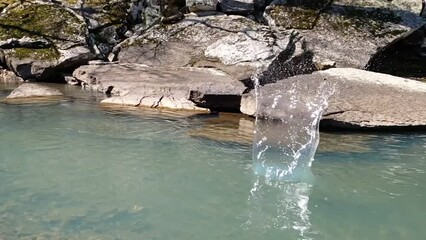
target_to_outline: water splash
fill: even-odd
[[[313,85],[311,81],[291,80],[284,80],[273,85],[259,86],[255,77],[256,82],[255,86],[256,104],[257,109],[256,114],[256,126],[253,147],[253,162],[255,173],[267,177],[265,178],[289,181],[311,181],[313,176],[310,170],[319,141],[319,122],[323,112],[327,107],[327,100],[335,91],[335,85],[326,81],[317,82]]]
[[[285,236],[289,239],[311,240],[316,238],[319,234],[312,229],[310,218],[311,211],[308,209],[309,197],[312,190],[312,185],[304,182],[289,182],[270,179],[264,176],[255,175],[252,188],[248,196],[248,200],[249,212],[246,220],[242,226],[245,229],[255,229],[260,236],[269,235],[283,236],[282,231],[285,231]]]

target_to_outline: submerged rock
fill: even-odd
[[[103,103],[119,104],[137,106],[146,106],[154,108],[163,107],[177,109],[202,110],[207,110],[238,111],[241,97],[246,88],[243,84],[225,73],[211,69],[204,69],[188,67],[175,68],[167,67],[149,67],[145,65],[137,64],[113,64],[109,65],[90,65],[82,66],[74,71],[73,76],[87,87],[113,96],[104,100]]]
[[[260,116],[271,118],[285,118],[274,104],[280,95],[296,94],[308,98],[318,94],[319,86],[325,82],[335,85],[336,92],[328,99],[328,106],[323,115],[320,126],[333,129],[399,129],[426,129],[426,83],[416,81],[384,74],[349,68],[337,68],[324,71],[319,71],[309,75],[296,76],[271,84],[260,87],[261,95],[258,112]],[[254,102],[254,95],[253,91],[242,98],[242,106],[256,106]],[[255,113],[256,109],[242,107],[241,112],[249,114]]]
[[[58,89],[43,85],[34,83],[24,83],[12,91],[10,95],[6,97],[7,100],[21,98],[26,98],[45,97],[61,96],[63,95]]]
[[[83,64],[95,56],[90,51],[86,41],[87,30],[86,25],[83,19],[70,10],[55,4],[47,4],[26,2],[23,4],[14,3],[5,8],[0,16],[0,61],[24,80],[29,79],[49,80],[60,77],[58,71],[75,68],[79,65]]]

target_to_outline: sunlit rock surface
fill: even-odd
[[[82,66],[74,71],[73,76],[86,87],[113,95],[102,102],[108,103],[159,108],[164,107],[176,109],[203,110],[207,110],[238,111],[241,97],[246,88],[243,84],[225,73],[216,70],[186,67],[186,68],[149,67],[145,65],[137,64],[112,64],[108,65],[88,65]]]
[[[239,80],[248,80],[258,72],[264,70],[267,74],[268,80],[281,78],[313,71],[312,56],[303,46],[303,39],[294,31],[277,31],[242,16],[235,16],[216,13],[212,15],[200,16],[193,14],[186,15],[184,20],[172,25],[160,25],[152,28],[141,35],[132,37],[116,47],[117,59],[121,62],[139,63],[154,66],[164,66],[181,67],[188,66],[197,67],[216,68],[230,75]],[[285,71],[272,71],[276,69],[280,70],[285,68]]]
[[[275,0],[266,9],[264,15],[270,26],[279,28],[298,29],[300,33],[306,40],[308,48],[315,54],[314,62],[320,64],[330,60],[336,62],[336,67],[347,67],[362,68],[366,66],[373,54],[410,30],[424,24],[424,20],[418,16],[421,6],[421,1],[414,0],[400,1],[362,0],[358,1],[342,0],[321,0],[317,1],[301,0],[293,0],[287,1]]]
[[[0,82],[11,83],[22,82],[23,80],[23,79],[17,76],[12,72],[8,70],[0,68]]]
[[[280,95],[285,95],[292,94],[291,89],[292,83],[299,82],[304,82],[311,87],[300,93],[307,98],[316,94],[315,88],[324,82],[329,82],[336,85],[336,91],[329,99],[329,105],[324,114],[322,120],[322,126],[334,129],[426,129],[426,83],[421,82],[379,73],[370,72],[356,69],[344,68],[341,69],[337,68],[324,71],[319,71],[309,75],[301,75],[282,80],[276,83],[263,86],[260,90],[265,93],[258,114],[270,118],[276,118],[280,119],[284,117],[281,111],[276,111],[273,104],[276,99]],[[242,101],[242,106],[254,105],[246,101],[253,101],[254,97],[243,96]],[[252,108],[243,108],[240,110],[251,115],[256,110]]]

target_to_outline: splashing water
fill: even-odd
[[[264,176],[268,179],[282,180],[287,181],[311,181],[313,178],[310,168],[319,142],[319,122],[323,112],[328,106],[327,100],[335,91],[335,85],[327,81],[323,81],[313,84],[309,81],[293,80],[284,80],[273,85],[259,86],[257,78],[255,78],[256,110],[256,126],[253,147],[253,157],[255,174]]]

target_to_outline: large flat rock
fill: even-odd
[[[243,84],[226,74],[217,70],[188,67],[177,68],[163,67],[149,67],[145,65],[125,63],[123,64],[97,65],[88,65],[82,66],[74,71],[73,76],[84,84],[86,87],[112,95],[113,96],[103,101],[105,103],[119,104],[136,106],[159,107],[163,107],[175,109],[206,110],[238,111],[241,97],[246,88]]]
[[[387,129],[426,129],[426,83],[416,81],[384,74],[349,68],[337,68],[318,72],[308,75],[301,75],[282,80],[272,84],[265,85],[260,88],[261,97],[258,104],[259,108],[257,112],[260,116],[272,118],[286,118],[285,114],[278,109],[289,109],[290,102],[280,101],[279,99],[289,99],[292,93],[308,100],[323,93],[317,91],[326,83],[335,87],[335,91],[328,101],[328,107],[325,111],[321,122],[323,127],[335,129],[368,129],[372,130]],[[256,108],[254,93],[252,92],[243,96],[241,112],[254,116]]]

